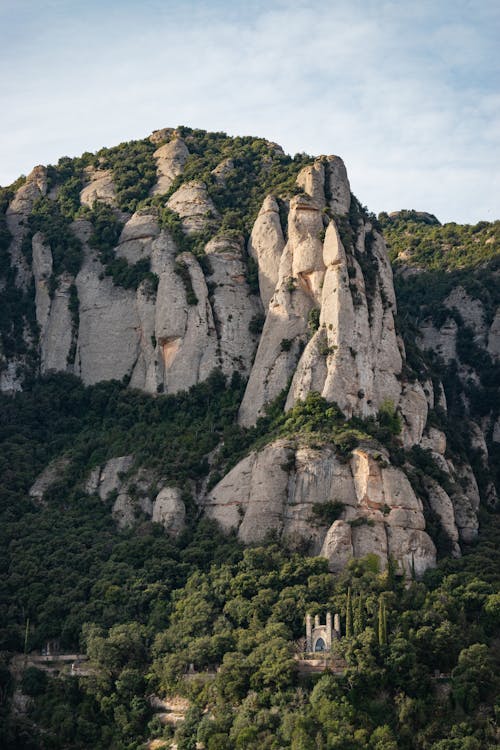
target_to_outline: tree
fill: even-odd
[[[467,711],[472,711],[478,706],[480,702],[485,701],[498,685],[499,681],[496,675],[493,659],[488,647],[484,644],[476,643],[460,652],[457,666],[452,673],[452,693],[455,701]]]
[[[378,640],[379,646],[384,646],[387,642],[387,619],[385,599],[382,593],[379,597],[377,620],[378,634]]]
[[[346,632],[346,637],[351,637],[353,633],[353,616],[351,596],[351,590],[349,586],[347,594],[346,611],[346,624],[345,628]]]

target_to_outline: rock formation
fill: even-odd
[[[331,447],[316,448],[298,447],[291,441],[280,440],[245,458],[210,492],[206,500],[206,512],[226,529],[237,529],[239,538],[246,543],[262,542],[269,531],[273,531],[286,540],[293,542],[307,542],[310,552],[328,557],[331,571],[339,571],[351,556],[360,557],[374,551],[379,557],[383,568],[391,555],[407,575],[420,574],[435,563],[436,549],[426,532],[422,503],[416,496],[405,474],[389,465],[387,455],[366,447],[357,448],[348,462],[339,458]],[[329,524],[321,513],[322,508],[338,509],[338,518]]]
[[[208,493],[197,487],[200,506],[225,529],[235,529],[243,543],[263,542],[269,532],[328,558],[332,572],[340,570],[351,557],[377,553],[384,568],[392,557],[402,573],[419,576],[436,561],[436,548],[427,531],[431,515],[446,538],[453,556],[478,533],[479,484],[468,460],[450,454],[444,432],[428,420],[434,412],[447,413],[443,386],[430,376],[408,377],[404,344],[396,329],[396,297],[385,242],[376,222],[352,196],[345,167],[339,156],[321,156],[299,172],[293,197],[267,194],[258,211],[246,247],[242,236],[225,221],[216,195],[231,185],[237,161],[227,157],[201,179],[182,181],[191,142],[168,128],[153,134],[157,179],[146,202],[133,215],[115,212],[123,225],[113,254],[125,266],[151,268],[135,286],[119,287],[91,240],[90,211],[78,211],[70,229],[81,242],[83,260],[78,273],[54,272],[56,255],[42,232],[27,234],[28,218],[37,199],[56,200],[56,191],[48,189],[47,169],[37,166],[11,199],[5,219],[12,238],[9,251],[19,289],[26,292],[33,282],[38,341],[25,332],[25,346],[37,349],[39,372],[71,371],[89,385],[112,378],[151,394],[174,394],[206,380],[215,368],[230,378],[235,371],[248,380],[239,412],[240,426],[250,428],[281,393],[288,412],[314,391],[338,406],[346,418],[375,419],[383,409],[401,419],[400,447],[407,458],[395,466],[386,449],[363,440],[346,459],[325,439],[314,446],[299,436],[274,441],[245,457]],[[86,489],[105,500],[113,495],[113,514],[122,527],[141,517],[153,518],[175,537],[184,528],[186,509],[179,489],[154,480],[139,468],[131,478],[132,456],[121,456],[92,471]],[[449,363],[457,360],[460,330],[471,329],[474,342],[494,360],[500,359],[500,319],[459,286],[448,294],[440,325],[429,316],[420,323],[420,345]],[[84,210],[102,202],[113,208],[118,203],[112,170],[86,167],[79,201]],[[470,425],[478,466],[489,467],[485,433],[500,441],[500,420]],[[2,361],[0,383],[3,390],[21,389],[23,356]],[[411,450],[417,446],[436,469],[412,484]],[[461,381],[479,381],[472,367],[458,362]],[[31,495],[41,502],[51,471],[34,487]],[[257,269],[260,294],[251,294],[252,261]],[[494,485],[486,482],[485,496],[492,505],[496,500]],[[263,174],[268,174],[273,156],[264,157]],[[167,221],[173,214],[180,237]],[[284,154],[274,146],[277,159]]]

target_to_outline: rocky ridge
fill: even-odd
[[[411,484],[412,462],[392,465],[390,450],[361,441],[346,460],[329,444],[308,445],[301,437],[274,440],[245,457],[208,491],[204,482],[193,487],[200,509],[246,543],[260,542],[270,533],[328,558],[332,572],[340,570],[353,555],[377,554],[383,568],[391,557],[406,575],[420,575],[436,561],[436,547],[428,532],[429,514],[434,518],[454,555],[478,533],[479,484],[467,459],[450,455],[445,434],[428,420],[431,413],[448,408],[442,385],[426,373],[419,379],[407,376],[405,346],[396,326],[397,307],[391,268],[382,232],[351,194],[345,166],[338,156],[319,157],[297,174],[295,196],[266,195],[245,246],[238,234],[221,226],[221,215],[202,180],[187,180],[171,193],[189,160],[189,144],[171,130],[154,153],[158,179],[150,192],[157,202],[126,215],[116,209],[123,225],[113,254],[130,265],[147,261],[157,285],[144,278],[135,289],[115,285],[91,239],[93,228],[84,213],[74,219],[70,229],[80,241],[84,258],[76,275],[64,270],[54,281],[54,254],[42,232],[31,236],[31,263],[22,251],[26,223],[37,199],[48,194],[47,170],[37,166],[12,198],[5,216],[12,238],[9,251],[20,289],[34,284],[40,374],[58,371],[74,373],[88,386],[107,379],[125,379],[134,387],[151,394],[174,394],[206,380],[215,368],[230,378],[235,370],[248,380],[238,417],[242,428],[252,427],[268,406],[284,392],[286,412],[315,392],[338,406],[346,418],[375,419],[382,409],[393,410],[401,422],[400,446],[408,453],[417,446],[436,469]],[[175,536],[183,528],[186,510],[178,488],[158,486],[158,481],[141,472],[130,475],[133,458],[119,456],[91,473],[85,489],[104,500],[114,493],[113,513],[121,527],[135,523],[137,512],[161,523]],[[500,350],[498,312],[488,326],[480,304],[460,288],[452,290],[445,304],[451,311],[457,308],[481,345],[496,359]],[[429,320],[421,323],[421,347],[435,351],[445,360],[456,359],[458,322],[451,316],[438,328]],[[84,208],[102,202],[116,208],[117,194],[110,170],[87,169],[79,200]],[[197,238],[207,233],[202,257],[180,247],[174,232],[160,220],[161,205],[177,216],[184,236]],[[22,388],[21,360],[3,358],[1,388],[10,391]],[[474,425],[475,448],[485,466],[489,461],[484,432],[494,425]],[[234,170],[234,162],[225,160],[211,173],[219,187]],[[250,293],[248,255],[257,265],[259,296]],[[335,509],[336,518],[316,517],[319,506]],[[494,504],[495,490],[490,481],[485,498]],[[39,501],[44,491],[32,490]]]

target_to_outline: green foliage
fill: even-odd
[[[38,328],[36,319],[34,285],[30,285],[27,289],[19,288],[16,283],[17,273],[10,261],[9,246],[12,238],[8,228],[5,213],[9,202],[13,196],[13,188],[0,188],[0,335],[0,353],[7,359],[22,357],[26,359],[27,363],[31,363],[31,370],[35,365],[35,357],[26,340],[24,333],[26,330],[36,340]],[[3,363],[0,358],[0,368]]]
[[[459,225],[454,222],[442,225],[433,217],[429,219],[412,211],[405,211],[392,218],[382,213],[379,218],[389,248],[391,260],[407,264],[431,271],[455,271],[459,269],[474,267],[489,261],[500,254],[500,221],[490,223],[483,221],[475,225]],[[400,257],[404,252],[404,260]]]
[[[339,518],[344,508],[344,504],[337,501],[330,501],[322,503],[316,503],[312,505],[312,523],[322,526],[331,526],[332,523]]]
[[[246,277],[251,293],[258,295],[259,293],[258,268],[257,263],[253,257],[249,256],[247,259],[247,270]]]
[[[257,335],[262,332],[265,320],[265,316],[260,313],[253,316],[249,324],[249,330],[251,334]]]
[[[120,209],[131,213],[135,211],[141,202],[147,198],[156,180],[156,163],[152,155],[157,147],[148,138],[144,140],[125,142],[115,147],[101,149],[96,155],[100,169],[112,169],[113,180],[116,190],[117,202]]]
[[[35,203],[28,220],[30,231],[25,241],[26,252],[31,260],[31,239],[36,232],[41,232],[45,243],[50,246],[53,262],[53,274],[58,277],[64,270],[72,275],[76,275],[80,268],[83,257],[81,242],[72,231],[70,226],[72,218],[62,213],[58,202],[53,201],[46,197],[41,197]]]
[[[47,673],[35,667],[28,667],[23,672],[21,678],[21,684],[22,692],[31,697],[35,697],[44,693],[47,687],[48,680],[47,677]]]
[[[308,318],[308,326],[311,333],[312,334],[318,330],[320,322],[320,308],[313,308],[309,311]]]
[[[185,288],[186,294],[186,300],[189,305],[197,305],[198,299],[194,291],[190,272],[187,263],[182,260],[177,260],[174,268],[175,272],[181,279]]]
[[[152,294],[156,291],[158,280],[157,276],[150,271],[150,259],[142,259],[131,265],[123,258],[116,257],[115,248],[118,243],[122,228],[122,225],[113,209],[104,203],[96,202],[88,216],[94,228],[89,239],[89,245],[98,251],[99,258],[105,268],[106,275],[111,276],[114,285],[135,289],[144,281],[148,281],[148,289]]]

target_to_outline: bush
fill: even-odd
[[[35,667],[29,667],[22,672],[21,683],[22,692],[31,697],[35,697],[44,693],[46,689],[48,680],[47,673]]]

